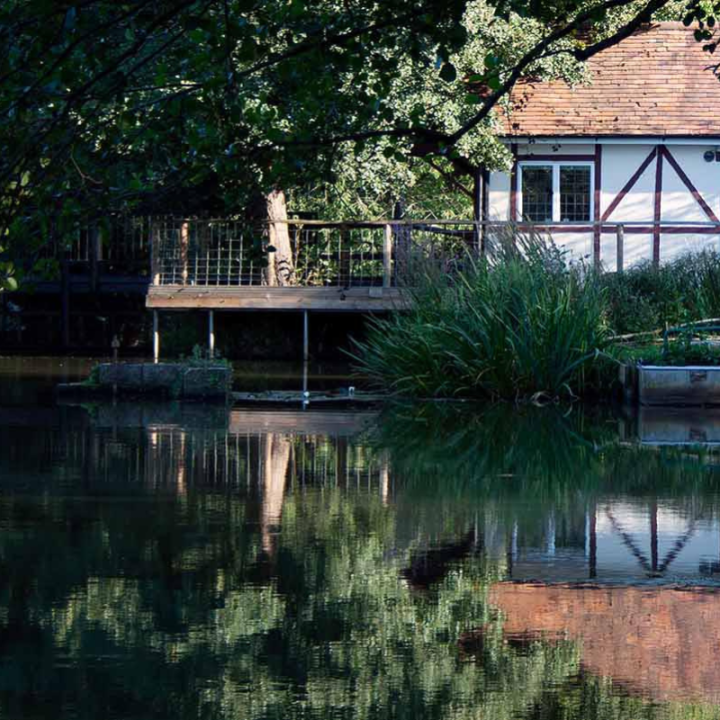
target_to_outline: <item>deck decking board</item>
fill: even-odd
[[[407,302],[398,288],[368,287],[267,287],[259,286],[225,287],[169,286],[150,286],[147,299],[147,308],[154,310],[231,310],[302,311],[307,310],[337,312],[386,312],[404,309]]]

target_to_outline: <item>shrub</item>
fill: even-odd
[[[700,253],[688,254],[658,268],[649,263],[638,265],[621,274],[608,274],[603,277],[602,282],[607,291],[609,324],[617,334],[634,333],[659,329],[666,324],[674,325],[720,315],[720,254],[713,251],[705,251]]]
[[[589,374],[598,351],[606,347],[609,336],[605,325],[606,297],[596,274],[579,267],[569,267],[555,247],[535,238],[515,238],[522,246],[504,245],[491,262],[464,260],[459,271],[443,275],[427,267],[407,292],[410,310],[387,319],[372,319],[366,341],[355,341],[357,367],[375,385],[392,394],[416,397],[468,397],[518,399],[542,395],[549,397],[582,393],[589,387]]]
[[[682,366],[695,365],[716,366],[720,365],[720,346],[717,342],[705,339],[702,334],[690,327],[676,338],[664,343],[657,342],[631,346],[619,346],[613,349],[612,353],[619,361],[632,364],[637,363],[645,365],[672,366]]]

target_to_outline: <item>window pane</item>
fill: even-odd
[[[560,168],[560,196],[561,220],[567,222],[580,222],[589,221],[591,217],[590,200],[590,167],[570,167],[566,166]]]
[[[552,221],[553,189],[553,172],[552,167],[542,166],[543,167],[527,166],[522,168],[522,205],[524,219],[533,222],[545,222]]]

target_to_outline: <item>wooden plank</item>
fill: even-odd
[[[598,221],[601,217],[601,200],[602,178],[602,145],[598,143],[595,147],[594,166],[594,180],[595,184],[594,191],[594,201],[593,220]],[[593,244],[593,259],[595,267],[599,267],[601,260],[601,238],[602,230],[600,225],[595,225]]]
[[[520,220],[517,215],[518,211],[518,204],[517,200],[518,196],[518,145],[514,143],[511,146],[511,151],[513,158],[510,181],[510,222],[514,223]]]
[[[403,309],[408,303],[399,289],[358,287],[343,290],[335,287],[317,288],[244,287],[236,288],[196,288],[177,286],[150,287],[146,305],[150,309],[185,310],[199,309],[238,310],[316,310],[358,312],[389,311]]]
[[[653,246],[653,265],[658,266],[660,262],[660,225],[662,217],[663,170],[663,162],[664,156],[661,146],[658,146],[657,151],[656,176],[655,188],[654,207]]]

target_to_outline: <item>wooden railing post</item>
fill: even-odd
[[[388,288],[392,286],[392,256],[393,234],[392,226],[388,223],[384,227],[383,258],[383,287]]]
[[[180,247],[181,273],[182,285],[187,285],[188,275],[188,257],[189,235],[189,225],[187,221],[182,223],[180,230]]]
[[[624,226],[620,223],[616,228],[616,269],[618,273],[622,273],[624,269]]]
[[[349,228],[342,224],[339,231],[338,266],[338,285],[342,287],[350,287],[352,284],[352,274],[353,260],[352,262],[351,232]]]
[[[160,286],[160,263],[159,259],[160,247],[159,248],[160,243],[158,235],[157,224],[155,220],[151,218],[149,227],[150,233],[151,268],[152,282],[153,286]]]

